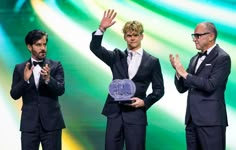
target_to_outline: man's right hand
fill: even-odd
[[[180,76],[186,79],[188,74],[184,68],[180,61],[179,55],[177,53],[175,57],[171,54],[169,56],[172,67],[176,70],[177,76],[180,77]]]
[[[106,11],[104,11],[104,13],[103,17],[100,23],[99,29],[103,32],[105,32],[105,30],[114,24],[115,24],[116,21],[113,21],[116,16],[116,14],[118,13],[114,12],[113,8],[112,10],[110,9]]]
[[[30,64],[31,63],[27,62],[24,69],[24,80],[27,81],[28,81],[32,74],[34,66],[32,65],[30,69]]]

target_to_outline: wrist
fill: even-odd
[[[188,75],[188,73],[186,72],[183,74],[183,78],[186,79]]]
[[[44,81],[46,85],[47,84],[50,82],[50,77]]]
[[[106,27],[105,29],[104,27],[100,25],[99,28],[99,29],[101,32],[105,32],[106,31]]]

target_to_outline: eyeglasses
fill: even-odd
[[[207,33],[199,33],[191,34],[193,40],[194,39],[199,39],[200,37],[201,36],[206,35],[211,33],[209,32],[205,32]]]

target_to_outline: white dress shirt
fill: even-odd
[[[35,65],[37,66],[34,66],[33,72],[35,84],[38,89],[40,75],[41,69],[42,69],[40,65]],[[38,62],[34,59],[32,57],[31,60],[33,65],[33,61],[34,61]]]
[[[200,57],[199,58],[196,65],[195,70],[195,72],[196,74],[197,70],[202,62],[205,60],[206,56],[204,55]],[[214,45],[207,50],[207,55],[209,55],[209,54],[216,45],[215,43]]]
[[[135,75],[136,74],[141,63],[143,53],[143,49],[141,48],[135,51],[128,50],[128,54],[127,58],[128,68],[129,79],[132,79]]]

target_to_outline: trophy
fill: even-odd
[[[116,79],[112,81],[109,86],[109,94],[113,97],[115,101],[128,101],[132,100],[129,98],[133,97],[136,91],[136,87],[133,81],[128,79]]]

